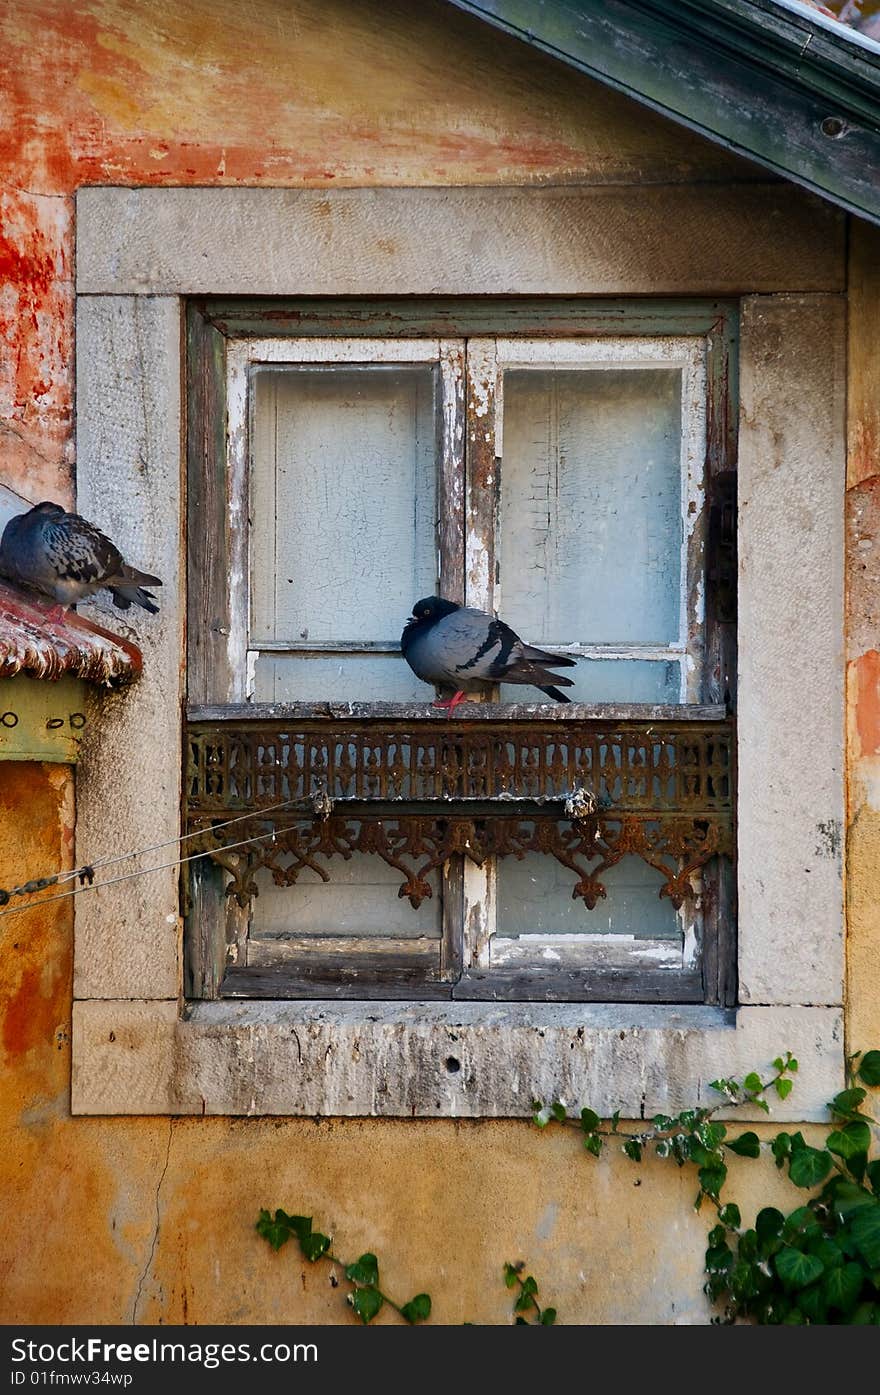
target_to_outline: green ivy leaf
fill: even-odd
[[[758,1238],[755,1229],[749,1229],[742,1233],[739,1239],[739,1253],[741,1258],[751,1261],[757,1257],[758,1253]]]
[[[699,1140],[696,1134],[688,1135],[685,1142],[687,1154],[690,1160],[700,1166],[711,1166],[720,1161],[721,1155],[718,1150],[706,1148]]]
[[[759,1093],[763,1088],[763,1083],[759,1075],[755,1072],[750,1072],[744,1079],[743,1084],[745,1089],[751,1093]]]
[[[730,1101],[736,1101],[739,1097],[741,1093],[741,1089],[739,1085],[735,1080],[728,1078],[720,1078],[711,1082],[709,1087],[726,1096]]]
[[[382,1294],[376,1288],[368,1286],[357,1288],[346,1297],[348,1301],[363,1324],[371,1322],[382,1308],[384,1301]]]
[[[869,1182],[874,1192],[880,1194],[880,1158],[879,1158],[867,1164],[866,1172]]]
[[[791,1136],[785,1132],[780,1132],[771,1142],[771,1150],[775,1159],[777,1168],[781,1168],[784,1164],[785,1160],[790,1156],[792,1150],[791,1141]]]
[[[584,1147],[594,1156],[598,1157],[601,1152],[603,1141],[601,1137],[597,1134],[593,1133],[584,1137]]]
[[[554,1325],[556,1321],[557,1311],[551,1307],[543,1310],[541,1315],[540,1322],[541,1325]]]
[[[785,1219],[783,1215],[778,1209],[771,1207],[761,1209],[756,1218],[755,1227],[759,1240],[763,1240],[781,1235]]]
[[[622,1150],[628,1157],[635,1161],[641,1161],[642,1155],[642,1143],[635,1139],[629,1139],[624,1144]]]
[[[838,1244],[832,1239],[823,1235],[809,1239],[806,1250],[821,1260],[827,1273],[840,1266],[844,1263],[844,1255]]]
[[[841,1130],[833,1131],[826,1140],[826,1148],[831,1152],[846,1160],[851,1158],[860,1153],[866,1153],[871,1144],[871,1132],[868,1124],[862,1121],[851,1121]]]
[[[256,1231],[266,1240],[276,1252],[285,1244],[290,1237],[291,1233],[286,1221],[280,1222],[266,1209],[261,1209],[256,1224]]]
[[[728,1203],[722,1207],[719,1213],[719,1218],[723,1225],[730,1229],[738,1230],[741,1224],[741,1215],[739,1207],[734,1203]]]
[[[827,1175],[832,1165],[832,1160],[829,1152],[804,1145],[792,1153],[789,1165],[789,1177],[797,1187],[808,1188],[818,1185]]]
[[[867,1091],[858,1087],[853,1087],[838,1093],[829,1104],[829,1108],[833,1114],[844,1117],[850,1117],[858,1111],[859,1107],[866,1097]]]
[[[784,1078],[778,1078],[775,1083],[775,1088],[778,1096],[782,1101],[790,1094],[793,1087],[793,1083],[790,1079]]]
[[[727,1177],[727,1169],[725,1164],[715,1164],[699,1168],[698,1175],[701,1189],[708,1195],[716,1199]]]
[[[797,1239],[806,1240],[819,1235],[821,1227],[814,1213],[809,1206],[803,1206],[792,1211],[785,1220],[783,1226],[783,1236],[788,1242],[793,1242]]]
[[[583,1132],[589,1134],[594,1132],[600,1123],[600,1116],[594,1111],[587,1108],[582,1108],[580,1117]]]
[[[826,1324],[828,1314],[828,1306],[822,1283],[818,1282],[799,1292],[798,1299],[799,1307],[806,1318],[813,1324]]]
[[[876,1302],[864,1302],[859,1305],[850,1317],[850,1325],[880,1325],[880,1304]]]
[[[422,1293],[417,1295],[401,1307],[401,1314],[408,1323],[413,1324],[427,1320],[431,1312],[431,1300],[429,1295]]]
[[[535,1111],[533,1115],[533,1122],[540,1128],[545,1128],[548,1124],[553,1116],[553,1110],[552,1106],[541,1105],[539,1102],[533,1102],[533,1108]]]
[[[256,1228],[259,1234],[268,1240],[276,1251],[295,1234],[302,1249],[303,1241],[311,1234],[312,1218],[296,1215],[289,1215],[283,1209],[277,1208],[273,1217],[268,1210],[261,1209]]]
[[[802,1252],[787,1245],[775,1255],[773,1263],[780,1280],[787,1289],[792,1290],[805,1288],[824,1273],[821,1261],[814,1256]]]
[[[518,1278],[518,1268],[509,1262],[504,1265],[504,1278],[506,1287],[510,1289],[514,1287]]]
[[[857,1071],[858,1076],[866,1085],[873,1086],[880,1084],[880,1050],[872,1050],[865,1054],[860,1061]]]
[[[710,1246],[705,1253],[705,1269],[709,1274],[729,1271],[734,1262],[734,1255],[725,1241],[720,1244]]]
[[[726,1147],[740,1156],[755,1158],[760,1157],[760,1141],[757,1134],[752,1131],[748,1131],[734,1139],[726,1141]]]
[[[562,1102],[557,1100],[551,1106],[552,1115],[558,1122],[564,1122],[567,1118],[567,1111],[565,1106]]]
[[[725,1139],[727,1131],[724,1124],[705,1121],[698,1125],[695,1131],[697,1137],[706,1148],[716,1150],[721,1142]]]
[[[830,1197],[836,1214],[845,1222],[858,1211],[868,1208],[875,1208],[878,1204],[878,1199],[858,1184],[837,1176],[829,1183]]]
[[[851,1224],[852,1237],[858,1250],[871,1270],[880,1268],[880,1203],[873,1198],[874,1205],[859,1209],[853,1217]]]
[[[329,1250],[331,1238],[318,1232],[313,1233],[299,1237],[300,1248],[305,1258],[313,1263]]]
[[[371,1253],[365,1253],[355,1262],[345,1267],[345,1274],[348,1279],[359,1284],[374,1285],[378,1284],[378,1262],[376,1256]]]
[[[847,1169],[851,1176],[855,1177],[857,1181],[861,1183],[863,1181],[868,1162],[868,1156],[866,1152],[862,1152],[852,1155],[846,1162]]]
[[[863,1269],[857,1263],[849,1262],[831,1270],[826,1274],[823,1285],[824,1293],[828,1306],[846,1312],[852,1310],[856,1305],[861,1293],[864,1277]]]
[[[621,1112],[618,1108],[612,1115],[611,1120],[612,1131],[617,1132]]]

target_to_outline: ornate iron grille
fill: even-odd
[[[431,892],[426,876],[456,853],[475,861],[539,851],[555,858],[577,878],[572,893],[592,909],[606,893],[600,873],[627,855],[636,855],[663,874],[661,890],[678,907],[694,892],[696,875],[714,856],[733,855],[734,766],[732,721],[724,720],[615,721],[566,715],[564,720],[516,719],[336,718],[191,722],[187,736],[186,801],[187,832],[203,832],[213,858],[232,876],[227,890],[244,907],[256,892],[254,872],[266,866],[279,886],[293,884],[305,866],[330,880],[324,863],[359,852],[374,853],[401,873],[400,895],[417,908]],[[213,832],[216,824],[243,814],[253,815],[228,830]],[[259,839],[246,848],[227,851],[223,845]]]

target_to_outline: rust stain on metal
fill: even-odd
[[[99,685],[121,685],[134,679],[142,670],[142,656],[139,649],[129,641],[115,635],[68,611],[60,620],[53,617],[55,607],[37,598],[26,597],[0,580],[0,677],[10,677],[23,672],[42,679],[56,680],[66,673]]]

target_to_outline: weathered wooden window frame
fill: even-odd
[[[282,710],[251,702],[255,661],[263,649],[314,650],[313,643],[249,646],[250,535],[245,516],[254,425],[251,374],[259,365],[436,364],[439,390],[438,473],[439,567],[442,594],[481,608],[497,608],[502,579],[496,561],[498,475],[503,463],[503,373],[522,367],[612,368],[675,367],[682,378],[682,551],[679,634],[668,646],[586,645],[565,637],[565,650],[585,657],[677,659],[681,675],[681,707],[571,705],[562,716],[626,720],[643,732],[650,721],[727,718],[735,690],[733,614],[722,614],[721,590],[735,591],[735,540],[730,524],[735,475],[737,309],[734,303],[578,303],[507,300],[479,309],[458,301],[389,306],[370,302],[248,307],[245,327],[227,305],[193,304],[188,315],[190,640],[188,714],[191,721],[264,721]],[[478,864],[458,854],[441,866],[443,917],[438,973],[419,976],[418,945],[388,940],[380,955],[350,941],[336,970],[332,954],[299,973],[292,966],[284,973],[247,969],[249,897],[224,895],[225,874],[206,860],[188,874],[188,994],[193,997],[435,997],[732,1003],[735,996],[735,930],[731,872],[727,858],[714,858],[694,880],[699,896],[678,908],[682,929],[681,963],[674,969],[639,963],[586,973],[576,950],[557,974],[538,967],[541,936],[505,945],[504,968],[491,962],[497,898],[495,858]],[[496,713],[510,718],[541,714],[540,705],[502,705]],[[320,713],[307,703],[284,704],[285,716],[315,719]],[[225,423],[225,461],[216,457],[224,442],[212,432],[218,414]],[[383,704],[375,712],[405,714],[401,705]],[[206,326],[223,325],[223,348]],[[360,653],[356,644],[322,646]],[[280,335],[278,319],[287,317],[291,329]],[[706,704],[705,693],[727,701]]]
[[[640,1004],[245,1002],[187,1000],[178,874],[168,868],[76,898],[71,1103],[73,1114],[528,1117],[533,1098],[564,1098],[632,1119],[714,1100],[706,1083],[720,1074],[742,1074],[789,1047],[802,1062],[799,1088],[773,1108],[780,1122],[826,1118],[826,1102],[844,1083],[843,726],[844,692],[843,600],[846,346],[846,225],[839,213],[800,197],[789,184],[672,187],[284,189],[83,187],[76,194],[76,467],[78,507],[164,578],[160,614],[132,616],[145,671],[127,694],[95,701],[76,781],[76,862],[86,864],[120,847],[154,847],[180,830],[186,608],[183,344],[194,333],[214,366],[200,386],[205,451],[220,459],[224,421],[208,408],[223,377],[227,335],[315,332],[313,322],[344,296],[392,297],[384,333],[401,333],[400,298],[421,298],[437,335],[447,330],[439,296],[471,297],[473,332],[480,333],[482,297],[565,297],[593,305],[597,324],[614,324],[616,296],[639,297],[651,329],[664,296],[734,297],[740,305],[737,759],[739,803],[749,814],[737,823],[738,1001],[736,1008]],[[208,297],[216,320],[188,318]],[[538,327],[566,331],[565,314]],[[352,323],[365,313],[361,300],[349,302]],[[202,639],[218,643],[207,615]]]

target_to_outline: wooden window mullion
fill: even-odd
[[[501,385],[495,338],[468,340],[467,357],[465,561],[465,604],[489,612],[494,610],[497,503],[499,496]],[[463,873],[463,932],[464,970],[489,967],[491,937],[495,930],[497,871],[495,859],[488,859],[480,866],[465,858]],[[489,690],[489,700],[498,700],[498,685]]]
[[[438,389],[438,551],[440,592],[447,598],[462,604],[465,599],[465,461],[466,457],[465,348],[463,340],[441,341]],[[440,957],[440,975],[444,982],[455,983],[461,975],[465,956],[464,933],[464,869],[462,855],[455,855],[444,864],[441,873],[442,915]]]

